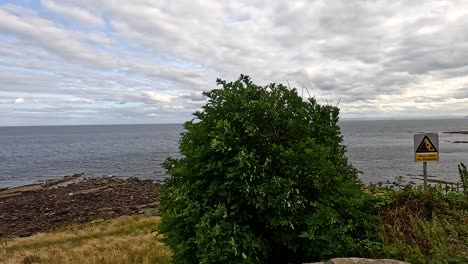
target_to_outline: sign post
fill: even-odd
[[[439,142],[437,133],[424,133],[420,134],[414,134],[414,142],[415,162],[423,162],[423,166],[424,188],[426,189],[428,184],[427,175],[427,162],[439,162]]]

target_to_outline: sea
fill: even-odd
[[[178,147],[180,135],[184,130],[182,124],[156,124],[152,125],[104,125],[0,127],[0,188],[11,187],[39,182],[49,179],[81,172],[85,172],[88,177],[112,176],[119,177],[135,177],[160,181],[167,177],[161,165],[167,157],[180,158]],[[428,163],[428,174],[436,179],[454,182],[459,180],[457,165],[461,162],[468,164],[468,143],[454,143],[458,141],[468,141],[468,135],[460,134],[449,134],[444,132],[468,130],[468,119],[443,119],[439,120],[341,120],[340,124],[344,141],[343,144],[347,146],[347,156],[352,165],[360,171],[359,177],[364,183],[391,182],[400,176],[409,181],[422,174],[422,163],[414,162],[414,151],[413,134],[430,132],[439,134],[439,143],[440,161]]]

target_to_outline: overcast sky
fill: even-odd
[[[0,0],[0,125],[116,124],[131,123],[176,123],[188,120],[205,102],[200,93],[215,88],[215,78],[234,80],[242,73],[250,75],[254,82],[264,85],[271,82],[288,83],[299,88],[304,87],[321,102],[339,103],[344,118],[378,118],[440,116],[468,116],[468,3],[464,1],[332,1],[265,1],[255,0],[235,1],[65,0],[22,0],[8,1]]]

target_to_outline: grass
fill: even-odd
[[[59,264],[85,263],[102,264],[151,263],[169,263],[171,258],[171,251],[162,241],[162,235],[158,234],[156,229],[160,222],[160,217],[125,216],[108,221],[97,221],[84,225],[71,226],[59,231],[37,234],[27,238],[17,238],[0,244],[0,263],[10,264],[14,263],[29,264],[36,263]]]
[[[421,263],[468,263],[468,200],[463,194],[459,193],[444,194],[441,188],[431,188],[427,191],[420,189],[409,189],[390,192],[392,203],[383,207],[381,211],[382,227],[380,236],[383,242],[382,257],[403,260],[414,264]]]

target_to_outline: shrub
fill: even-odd
[[[318,104],[313,97],[304,102],[295,89],[289,89],[283,85],[272,84],[265,86],[254,85],[248,76],[242,75],[236,82],[216,81],[222,88],[203,93],[208,100],[202,111],[196,112],[193,120],[185,123],[180,145],[181,159],[167,159],[164,165],[169,175],[168,180],[161,189],[161,202],[162,230],[167,236],[167,243],[174,251],[174,263],[285,263],[309,261],[338,256],[360,256],[380,245],[373,241],[375,233],[376,210],[372,196],[362,191],[362,184],[357,178],[357,171],[347,161],[338,122],[340,110],[334,106]]]

